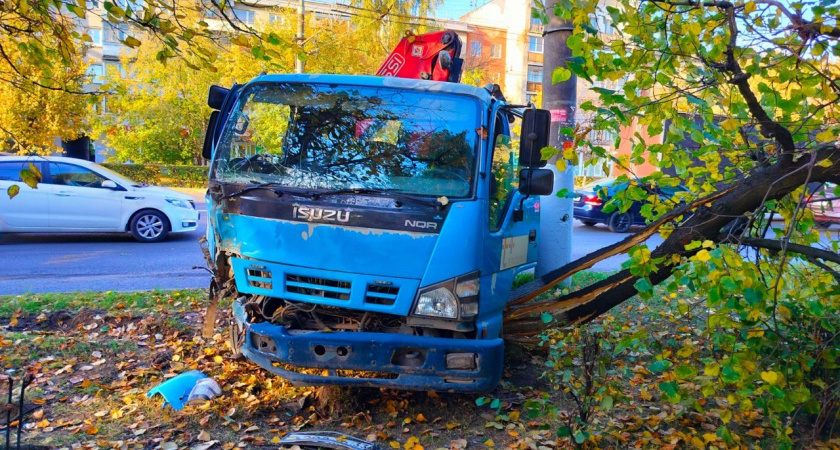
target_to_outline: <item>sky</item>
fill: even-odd
[[[446,19],[457,19],[466,13],[489,2],[491,0],[443,0],[441,5],[437,7],[434,15],[439,18]]]

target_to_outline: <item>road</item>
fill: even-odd
[[[53,292],[98,291],[132,291],[158,289],[203,288],[209,285],[210,277],[208,271],[191,268],[206,266],[198,242],[206,228],[206,209],[202,199],[195,206],[202,214],[196,231],[172,235],[164,242],[147,244],[136,242],[130,235],[98,234],[62,234],[50,235],[28,234],[4,236],[0,245],[0,295]]]
[[[4,237],[0,245],[0,295],[13,295],[27,293],[90,291],[132,291],[158,289],[203,288],[209,285],[210,276],[206,270],[192,268],[205,266],[197,240],[203,235],[206,224],[206,213],[203,198],[196,205],[202,214],[197,231],[172,236],[164,242],[151,244],[140,244],[127,235],[12,235]],[[572,259],[576,259],[605,246],[619,241],[628,235],[610,232],[604,225],[588,227],[575,220],[573,240],[574,244]],[[592,269],[599,271],[615,271],[621,269],[621,263],[628,258],[624,255],[619,255],[596,264]],[[660,244],[663,240],[657,234],[647,241],[651,249]]]

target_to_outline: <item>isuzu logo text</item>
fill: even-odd
[[[293,209],[293,217],[296,219],[311,221],[320,221],[344,223],[349,222],[351,212],[338,210],[312,207],[302,206],[295,205]]]

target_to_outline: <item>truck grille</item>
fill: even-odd
[[[286,291],[291,293],[313,297],[327,298],[338,300],[349,300],[351,291],[351,282],[323,278],[300,276],[287,274],[285,279]]]
[[[368,284],[365,296],[365,303],[389,306],[395,304],[399,291],[399,287]]]
[[[251,268],[247,269],[247,279],[250,286],[263,289],[272,289],[272,277],[271,272],[260,266],[260,267]]]

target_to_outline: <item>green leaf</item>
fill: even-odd
[[[127,46],[131,48],[136,48],[140,46],[141,42],[137,39],[132,36],[127,36],[122,42]]]
[[[31,188],[36,189],[38,184],[41,180],[40,173],[35,172],[30,169],[24,169],[20,171],[20,176],[22,181]]]
[[[541,319],[543,323],[547,324],[551,322],[553,320],[553,316],[551,314],[547,313],[542,313],[541,315]]]
[[[689,365],[681,365],[676,367],[674,371],[677,378],[683,380],[692,378],[698,374],[698,370],[696,367]]]
[[[660,391],[667,395],[669,397],[676,397],[678,394],[678,384],[672,380],[667,382],[661,382],[658,386]]]
[[[574,439],[577,444],[582,444],[585,442],[586,438],[585,432],[581,430],[577,430],[574,434]]]
[[[607,411],[611,410],[614,404],[614,400],[612,396],[605,396],[601,401],[599,406],[602,410]]]
[[[487,399],[484,397],[480,397],[475,400],[475,404],[478,406],[482,406],[487,403]]]
[[[660,360],[651,364],[648,368],[650,371],[656,373],[661,372],[666,370],[671,366],[671,362],[666,360]]]
[[[493,399],[490,405],[491,408],[495,409],[500,407],[501,405],[501,401],[498,399]]]
[[[564,67],[556,67],[552,73],[552,83],[554,84],[561,83],[570,79],[573,73],[568,69]]]
[[[20,190],[20,188],[18,185],[14,184],[14,185],[9,186],[7,190],[7,193],[10,199],[12,199],[19,194]]]

